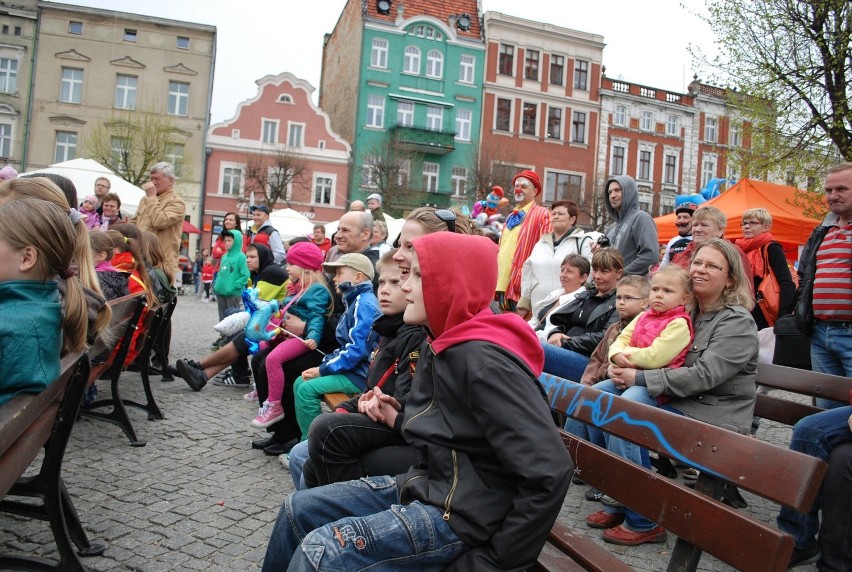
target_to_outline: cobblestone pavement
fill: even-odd
[[[166,384],[154,377],[152,383],[157,401],[166,419],[150,422],[142,410],[129,411],[138,437],[148,442],[144,448],[133,448],[117,426],[88,418],[77,422],[65,457],[64,478],[91,541],[109,545],[103,556],[83,560],[90,569],[101,571],[123,570],[144,571],[169,570],[256,570],[260,567],[274,520],[285,496],[294,490],[290,475],[276,459],[250,448],[250,440],[265,435],[248,426],[257,407],[241,399],[245,390],[209,385],[196,394],[181,380]],[[216,304],[204,304],[192,295],[180,297],[173,319],[172,360],[182,357],[198,358],[206,354],[215,336],[211,327],[217,320]],[[3,550],[52,556],[52,537],[46,524],[0,515],[0,541]],[[638,571],[663,571],[676,539],[670,535],[667,543],[630,548],[607,545]],[[587,529],[582,520],[601,505],[583,499],[587,486],[571,486],[559,519],[600,540],[600,532]],[[773,524],[777,508],[746,493],[750,512]],[[764,422],[758,436],[783,445],[789,441],[790,429]],[[125,373],[122,379],[124,396],[141,399],[141,382],[137,374]],[[705,554],[699,570],[724,571],[732,569]],[[104,381],[99,383],[102,395],[109,390]]]

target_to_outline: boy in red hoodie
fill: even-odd
[[[533,331],[516,314],[493,314],[488,305],[497,280],[496,245],[487,238],[438,231],[411,241],[415,252],[409,277],[403,287],[406,297],[405,323],[426,326],[430,342],[420,357],[404,411],[394,399],[375,389],[368,415],[400,432],[405,441],[422,451],[425,462],[399,476],[372,477],[300,491],[287,498],[279,513],[266,554],[263,571],[296,568],[359,570],[371,566],[413,570],[450,565],[456,570],[521,569],[533,565],[561,508],[573,468],[571,460],[560,439],[537,379],[545,358]],[[466,257],[447,257],[447,252],[466,252]]]

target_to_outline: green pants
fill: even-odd
[[[321,402],[323,394],[332,393],[358,394],[362,390],[352,383],[345,375],[340,374],[328,375],[305,381],[300,375],[295,382],[293,388],[295,403],[296,416],[302,435],[302,440],[306,440],[308,436],[308,430],[313,420],[321,414]]]

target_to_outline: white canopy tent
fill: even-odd
[[[71,180],[77,189],[77,206],[82,201],[82,197],[94,194],[94,186],[96,179],[103,177],[109,180],[111,184],[110,192],[117,194],[121,200],[121,213],[125,216],[134,216],[141,200],[145,195],[144,191],[140,188],[127,182],[116,175],[109,169],[96,161],[89,159],[80,158],[55,164],[48,167],[22,174],[23,175],[31,175],[39,173],[51,173],[63,176]]]
[[[400,233],[405,222],[404,218],[397,219],[392,217],[386,213],[384,215],[385,222],[388,227],[388,237],[386,241],[387,243],[392,245]],[[330,237],[337,231],[338,225],[338,221],[334,221],[324,225],[326,229],[326,236]]]
[[[270,212],[270,222],[279,233],[283,241],[287,241],[298,236],[306,236],[313,231],[314,223],[302,214],[290,208],[286,208]]]

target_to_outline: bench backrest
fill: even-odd
[[[718,427],[609,394],[546,374],[541,377],[551,408],[656,452],[699,469],[705,482],[713,477],[729,482],[767,499],[803,511],[809,508],[819,488],[826,466],[822,461]],[[793,545],[793,538],[775,528],[728,507],[712,497],[695,490],[633,464],[572,435],[562,435],[583,480],[668,529],[686,543],[711,554],[740,570],[785,570]],[[672,562],[669,569],[692,569]],[[715,497],[720,497],[722,480],[718,483]]]
[[[852,379],[844,377],[795,368],[771,364],[759,364],[757,372],[757,384],[770,389],[782,390],[802,395],[836,400],[845,403],[849,403],[852,386]],[[755,410],[755,415],[789,425],[793,425],[803,417],[822,411],[822,409],[809,404],[797,402],[770,395],[758,394]]]
[[[140,292],[108,301],[107,305],[111,308],[112,316],[106,331],[96,339],[88,354],[93,358],[110,349],[120,342],[127,329],[127,324],[133,320],[138,308],[140,315],[145,302],[145,294]],[[139,315],[134,320],[138,322]]]

